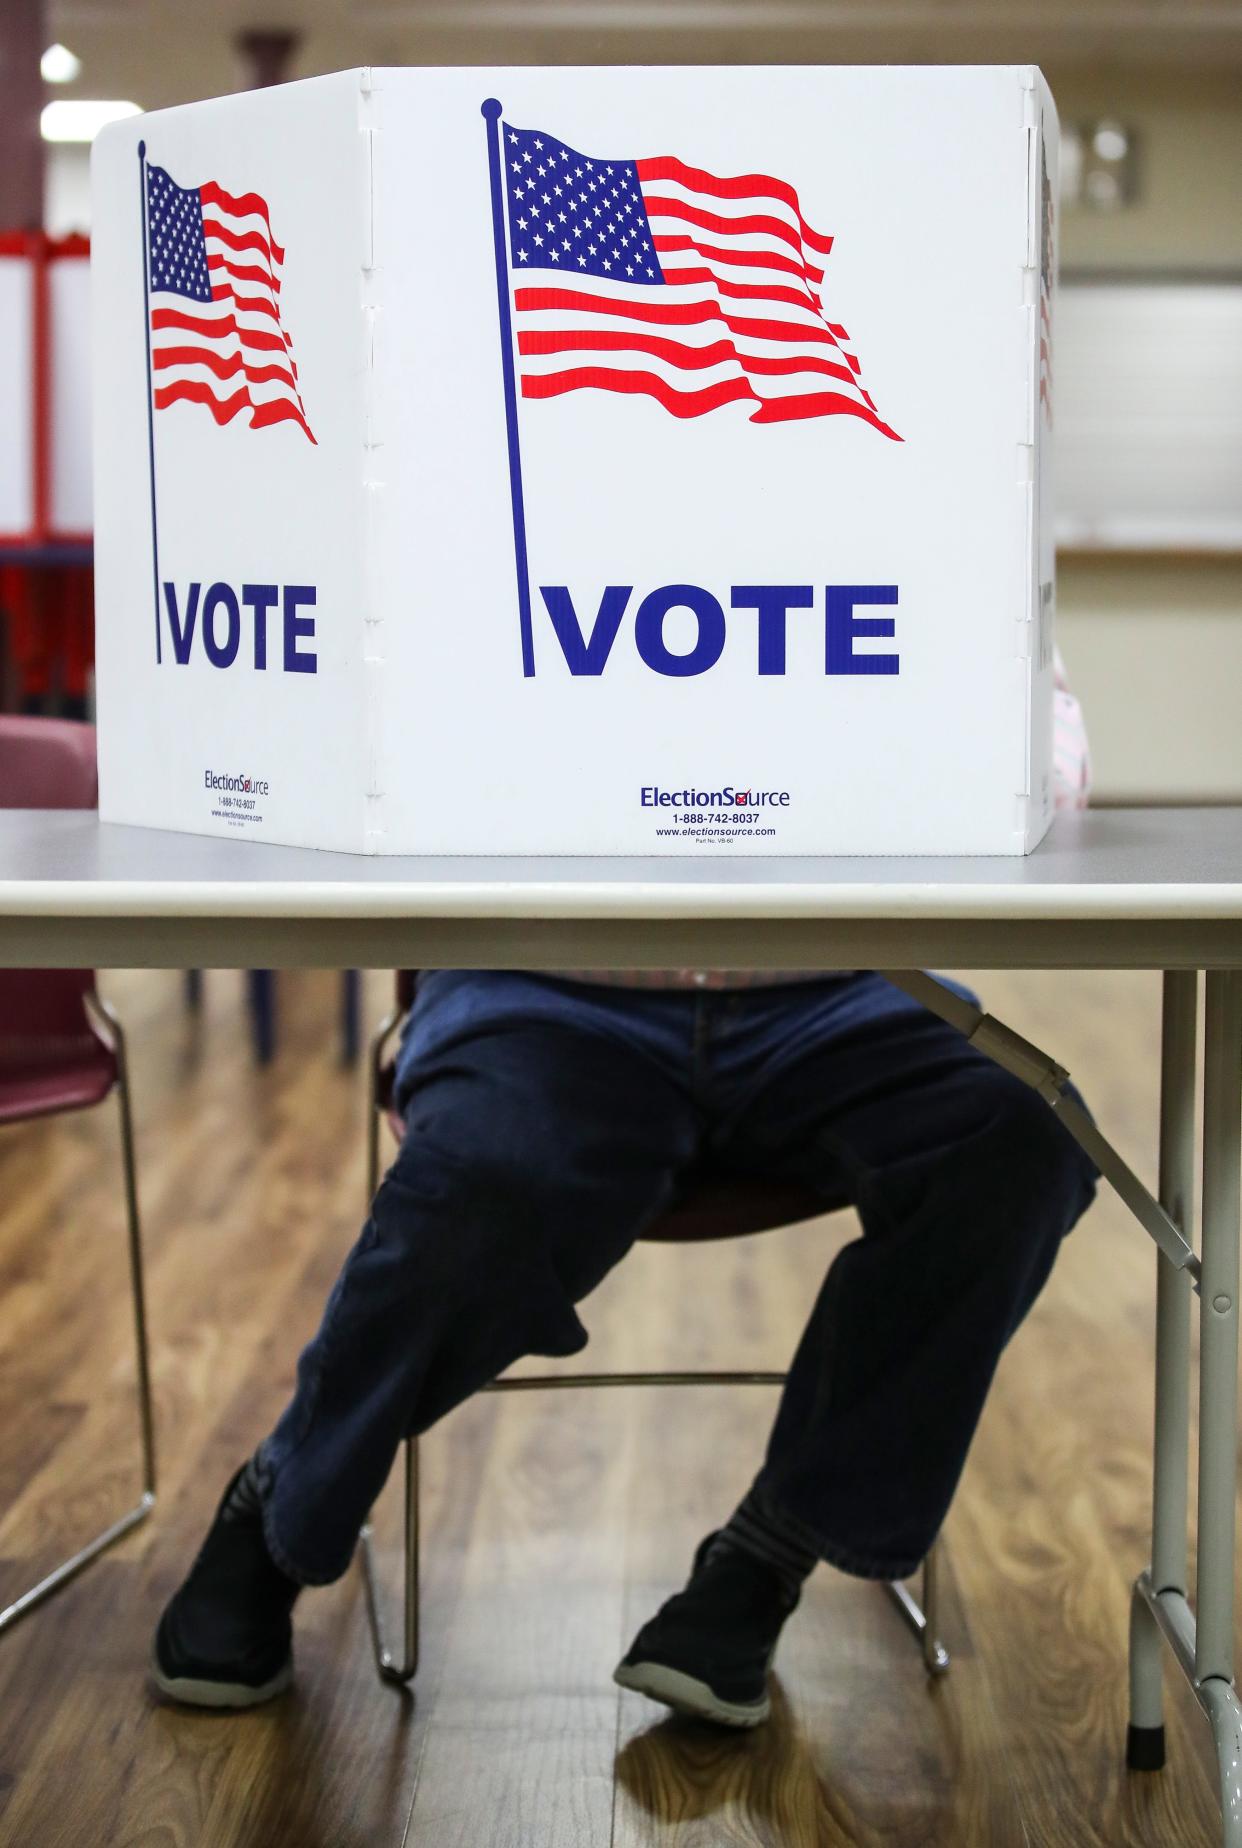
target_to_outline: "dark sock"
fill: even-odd
[[[719,1547],[733,1548],[759,1560],[771,1570],[788,1596],[796,1601],[804,1581],[818,1561],[820,1555],[808,1544],[806,1532],[800,1524],[752,1487],[727,1524],[715,1536],[707,1557]]]
[[[263,1541],[263,1547],[273,1574],[281,1584],[302,1589],[300,1582],[292,1578],[271,1557],[263,1524],[263,1508],[269,1485],[269,1477],[262,1459],[262,1445],[247,1462],[230,1491],[221,1513],[223,1522],[246,1520],[257,1526]]]
[[[221,1518],[227,1522],[241,1518],[261,1517],[262,1499],[256,1453],[248,1461],[231,1490],[221,1512]]]

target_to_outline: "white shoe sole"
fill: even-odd
[[[753,1728],[763,1723],[770,1715],[770,1701],[766,1692],[759,1703],[736,1703],[725,1701],[715,1694],[708,1684],[684,1672],[656,1662],[641,1662],[634,1664],[620,1663],[614,1672],[614,1681],[622,1687],[641,1693],[683,1714],[739,1729]]]
[[[268,1682],[255,1686],[189,1677],[166,1677],[153,1655],[151,1665],[152,1677],[159,1691],[172,1700],[197,1707],[225,1710],[241,1710],[261,1704],[274,1698],[288,1689],[293,1679],[293,1665],[291,1660]]]

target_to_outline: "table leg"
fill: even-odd
[[[1157,1251],[1157,1283],[1152,1567],[1150,1574],[1135,1585],[1131,1613],[1130,1658],[1130,1721],[1127,1740],[1127,1763],[1132,1769],[1155,1770],[1163,1766],[1165,1753],[1162,1702],[1163,1642],[1147,1589],[1186,1597],[1189,1439],[1189,1393],[1191,1280],[1185,1268],[1177,1268]],[[1178,1227],[1189,1236],[1194,1198],[1197,978],[1195,971],[1169,971],[1163,977],[1159,1174],[1159,1200]]]
[[[1201,1291],[1200,1421],[1195,1676],[1199,1695],[1212,1723],[1220,1771],[1225,1843],[1242,1846],[1242,1709],[1233,1686],[1234,1563],[1237,1460],[1239,1221],[1242,1208],[1242,971],[1210,971],[1206,977],[1204,1091],[1203,1229]]]

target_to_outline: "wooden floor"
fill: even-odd
[[[358,1571],[301,1603],[296,1691],[251,1717],[190,1715],[158,1702],[144,1678],[149,1632],[199,1540],[225,1477],[278,1413],[362,1204],[363,1079],[336,1058],[336,982],[322,974],[281,977],[282,1042],[275,1066],[257,1072],[247,1052],[238,975],[210,974],[202,1015],[187,1013],[174,975],[121,973],[104,981],[131,1029],[158,1404],[161,1500],[152,1519],[57,1598],[0,1639],[0,1842],[7,1848],[285,1848],[709,1848],[950,1847],[1195,1845],[1219,1839],[1200,1719],[1180,1686],[1169,1699],[1170,1767],[1157,1777],[1122,1771],[1127,1583],[1146,1559],[1154,1258],[1147,1241],[1109,1196],[1074,1234],[1048,1291],[1006,1358],[947,1528],[951,1675],[933,1685],[883,1593],[820,1568],[782,1642],[773,1722],[739,1739],[660,1719],[661,1710],[614,1688],[609,1673],[635,1626],[683,1577],[696,1540],[731,1507],[757,1464],[773,1402],[766,1389],[529,1395],[463,1406],[426,1443],[425,1659],[412,1695],[376,1683]],[[132,1380],[115,1124],[111,1110],[0,1132],[0,1596],[5,1601],[135,1494]],[[587,1305],[593,1363],[784,1365],[829,1255],[853,1227],[843,1216],[727,1248],[638,1251]],[[1068,1063],[1116,1140],[1150,1178],[1155,1123],[1158,978],[1050,976],[985,978],[990,1005]],[[386,982],[368,978],[368,1018],[385,1005]],[[398,1562],[390,1517],[383,1559],[395,1588]]]

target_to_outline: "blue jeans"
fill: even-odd
[[[1047,1279],[1062,1239],[1093,1198],[1095,1170],[1044,1102],[876,973],[739,991],[633,991],[512,972],[439,971],[422,977],[397,1061],[406,1136],[299,1364],[295,1396],[259,1452],[268,1544],[281,1567],[305,1584],[341,1576],[402,1438],[426,1428],[523,1355],[572,1356],[588,1341],[576,1308],[671,1201],[694,1164],[809,1185],[829,1208],[852,1203],[862,1229],[830,1265],[793,1358],[756,1486],[824,1560],[865,1578],[907,1575],[926,1554],[945,1516],[1000,1355]]]

